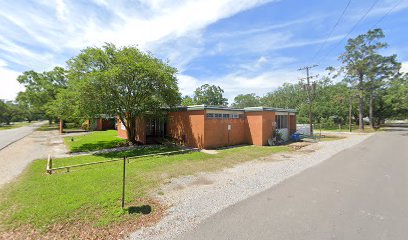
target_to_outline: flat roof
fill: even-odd
[[[267,111],[280,112],[284,112],[297,113],[297,110],[293,109],[274,108],[272,107],[247,107],[243,109],[247,112],[252,112]]]
[[[186,109],[189,110],[205,110],[209,109],[214,110],[220,110],[237,111],[244,111],[244,109],[233,108],[225,106],[221,106],[207,105],[193,105],[191,106],[187,106]]]
[[[298,112],[294,109],[272,108],[274,107],[247,107],[242,109],[238,108],[234,108],[225,106],[203,105],[205,104],[201,105],[197,105],[185,106],[176,107],[176,109],[183,110],[191,111],[198,110],[205,110],[209,109],[214,110],[238,111],[253,112],[267,111],[280,112],[285,112],[296,113]]]

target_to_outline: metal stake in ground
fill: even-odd
[[[126,157],[123,157],[123,180],[122,195],[122,209],[124,209],[125,203],[125,184],[126,168]]]

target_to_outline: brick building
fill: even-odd
[[[272,136],[276,128],[280,131],[285,140],[296,131],[296,111],[292,109],[269,108],[263,107],[252,107],[241,109],[236,109],[227,107],[223,107],[200,105],[195,106],[181,107],[171,111],[167,111],[164,118],[159,119],[155,118],[138,119],[136,122],[136,140],[142,143],[148,142],[149,138],[160,137],[169,137],[175,139],[184,145],[189,146],[208,149],[232,145],[247,144],[252,144],[261,146],[268,145],[268,141]],[[119,120],[118,125],[118,133],[120,137],[125,138],[127,137],[126,129]]]

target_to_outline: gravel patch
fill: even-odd
[[[155,226],[143,228],[129,235],[129,239],[145,239],[149,240],[164,239],[174,239],[180,234],[197,226],[200,222],[227,207],[263,191],[308,168],[316,165],[328,159],[343,150],[351,147],[359,143],[374,134],[350,134],[347,138],[335,141],[323,142],[308,145],[293,153],[288,153],[276,154],[258,159],[254,161],[244,163],[228,169],[214,173],[204,173],[172,179],[167,183],[161,186],[157,195],[152,196],[170,206],[164,218]]]
[[[35,159],[47,159],[49,153],[52,158],[67,156],[67,151],[62,138],[58,131],[54,130],[55,131],[35,131],[10,145],[0,151],[0,187],[5,184],[11,181],[16,177]],[[44,174],[45,172],[45,166],[44,164]]]

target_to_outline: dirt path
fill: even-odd
[[[49,153],[54,157],[60,157],[65,156],[67,151],[62,138],[57,131],[36,131],[20,140],[6,147],[0,151],[0,187],[13,179],[21,173],[30,162],[36,159],[46,159]]]

